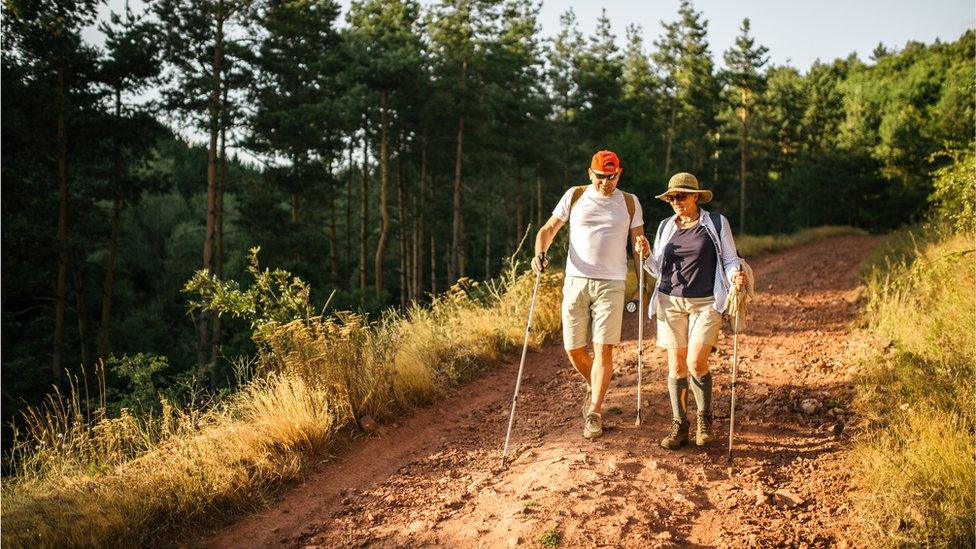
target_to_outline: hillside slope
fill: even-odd
[[[558,342],[528,357],[508,469],[498,470],[516,365],[500,369],[458,390],[454,395],[396,424],[384,426],[342,456],[325,460],[275,507],[237,522],[203,543],[212,547],[398,546],[493,547],[560,543],[564,546],[771,545],[847,545],[851,532],[848,476],[842,458],[854,420],[850,414],[849,323],[855,317],[859,264],[877,240],[871,236],[842,236],[753,260],[760,296],[752,306],[750,322],[739,341],[740,359],[735,462],[726,463],[732,336],[726,332],[710,362],[716,377],[717,441],[705,450],[693,446],[672,453],[657,446],[671,418],[666,393],[666,356],[653,345],[653,324],[645,331],[643,425],[635,427],[636,317],[626,315],[624,340],[615,357],[616,369],[604,413],[604,437],[593,443],[581,439],[583,384],[566,360]],[[807,398],[816,409],[807,414],[802,405]]]

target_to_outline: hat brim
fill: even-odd
[[[667,202],[665,197],[669,194],[680,192],[691,194],[693,193],[702,195],[698,202],[700,205],[712,201],[713,195],[712,191],[708,190],[685,189],[675,188],[667,191],[655,197],[661,200]]]

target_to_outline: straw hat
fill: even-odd
[[[697,178],[691,174],[686,172],[682,172],[676,174],[670,178],[667,191],[661,194],[656,196],[656,198],[667,201],[665,197],[670,194],[680,192],[700,194],[701,196],[697,202],[701,204],[710,202],[713,197],[712,191],[701,189]]]

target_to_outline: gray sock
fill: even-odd
[[[695,398],[697,409],[699,413],[710,413],[712,408],[712,374],[709,372],[704,375],[699,377],[692,374],[690,385]]]
[[[687,404],[688,378],[680,378],[668,377],[668,390],[672,407],[673,418],[683,421],[687,421]]]

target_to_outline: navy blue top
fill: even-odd
[[[661,275],[660,292],[677,297],[708,297],[714,295],[714,287],[717,258],[715,247],[704,226],[700,222],[693,227],[678,230],[666,246],[664,252]]]

